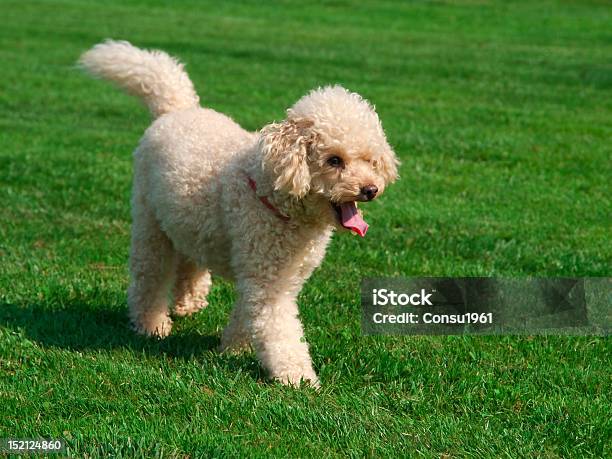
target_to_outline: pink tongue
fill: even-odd
[[[346,228],[351,230],[360,236],[364,237],[366,233],[368,228],[368,224],[362,219],[357,210],[356,206],[354,202],[348,202],[340,205],[341,213],[341,222],[342,226]]]

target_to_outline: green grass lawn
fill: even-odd
[[[74,457],[343,456],[510,457],[609,457],[611,453],[611,340],[597,337],[364,337],[360,329],[359,283],[364,276],[534,276],[610,276],[611,247],[612,5],[605,1],[281,2],[181,2],[169,7],[164,1],[2,1],[0,8],[0,437],[64,437]],[[226,356],[214,352],[235,294],[231,285],[217,278],[208,310],[179,321],[171,338],[161,342],[136,337],[129,328],[126,314],[127,260],[130,224],[131,153],[149,122],[145,108],[107,84],[91,80],[73,68],[80,53],[106,37],[131,40],[137,46],[161,48],[183,59],[205,105],[228,114],[252,131],[284,116],[284,110],[312,87],[338,82],[374,101],[388,135],[402,161],[401,178],[382,199],[364,207],[371,228],[366,239],[336,234],[324,262],[300,295],[300,309],[323,390],[296,390],[267,382],[253,354]]]

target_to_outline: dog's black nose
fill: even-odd
[[[364,197],[365,197],[367,201],[374,199],[378,191],[378,188],[374,185],[368,185],[366,186],[361,188],[361,192]]]

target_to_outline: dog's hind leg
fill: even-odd
[[[192,314],[207,306],[208,304],[206,297],[208,295],[212,282],[209,270],[200,268],[192,261],[183,255],[179,255],[176,271],[176,277],[173,290],[174,302],[175,303],[173,313],[177,316],[187,316]]]
[[[132,241],[130,255],[130,270],[131,278],[128,295],[129,314],[133,325],[137,332],[151,336],[164,337],[170,333],[172,324],[169,314],[168,293],[175,274],[177,255],[170,241],[160,228],[158,223],[152,214],[141,201],[133,210]]]

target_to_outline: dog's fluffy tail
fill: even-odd
[[[155,118],[167,113],[198,106],[199,99],[190,80],[181,63],[164,52],[156,50],[143,50],[135,47],[126,41],[118,41],[109,40],[96,45],[81,56],[79,62],[80,66],[94,76],[112,81],[130,94],[140,97],[148,107]]]

